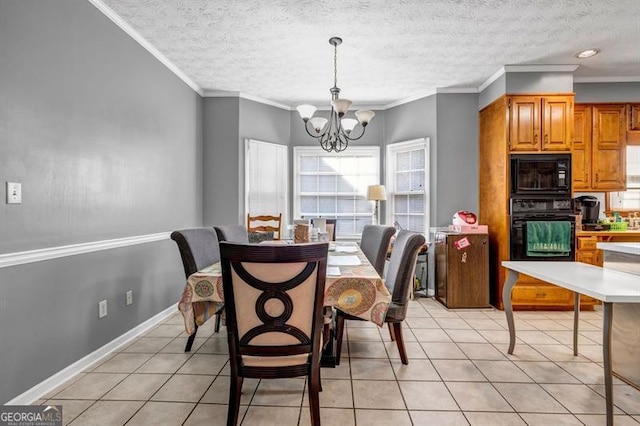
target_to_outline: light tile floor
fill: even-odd
[[[395,343],[390,341],[388,330],[365,322],[348,322],[342,363],[335,369],[322,369],[321,418],[324,425],[605,425],[601,335],[602,311],[580,313],[580,356],[572,356],[571,342],[572,312],[516,312],[518,339],[514,355],[507,355],[508,337],[504,312],[493,310],[448,310],[432,299],[422,298],[411,302],[404,330],[410,362],[407,366],[401,364]],[[73,425],[225,425],[229,380],[228,354],[225,333],[213,334],[213,320],[200,328],[191,354],[183,353],[186,340],[181,315],[177,313],[164,322],[86,371],[73,378],[38,403],[63,404],[64,422]],[[243,425],[310,425],[305,379],[285,380],[245,380],[240,416]],[[615,421],[616,426],[640,425],[640,392],[616,379],[614,383]]]

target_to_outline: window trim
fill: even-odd
[[[299,171],[300,161],[303,155],[318,156],[329,156],[338,157],[353,154],[360,154],[363,156],[372,156],[376,162],[375,181],[379,184],[381,175],[380,146],[369,145],[367,146],[351,146],[343,153],[328,153],[318,146],[293,146],[293,163],[292,178],[293,182],[292,203],[292,214],[294,219],[300,218],[300,191],[298,179],[300,175]],[[360,234],[348,234],[338,236],[336,233],[336,239],[342,239],[351,240],[360,238]],[[373,204],[371,204],[371,211],[368,213],[354,213],[354,217],[373,217]],[[366,199],[366,187],[365,192],[353,194],[354,193],[341,193],[338,195],[360,195]],[[323,174],[320,171],[319,175]]]
[[[387,198],[385,212],[385,217],[387,222],[392,222],[394,207],[393,202],[394,196],[395,178],[394,174],[395,170],[394,160],[394,156],[399,153],[413,151],[422,148],[425,150],[425,172],[424,189],[422,193],[424,196],[424,227],[423,231],[424,235],[428,235],[430,224],[430,194],[429,196],[431,167],[430,160],[430,138],[425,137],[405,141],[387,144],[385,155],[385,181],[387,193]],[[402,191],[397,194],[416,194],[421,192],[410,192]]]

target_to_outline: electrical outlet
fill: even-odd
[[[126,292],[126,305],[128,306],[133,304],[133,294],[132,290],[130,290]]]
[[[98,311],[99,316],[99,320],[100,319],[106,316],[107,316],[107,299],[100,301],[98,305],[99,313]]]

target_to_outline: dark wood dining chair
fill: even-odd
[[[247,232],[246,228],[242,225],[224,225],[222,226],[214,226],[213,228],[220,242],[225,241],[231,242],[248,243],[249,241]]]
[[[192,228],[172,232],[171,237],[177,244],[181,257],[186,278],[188,279],[190,275],[208,266],[220,261],[219,242],[216,234],[212,228]],[[197,323],[195,323],[195,330],[193,334],[188,337],[185,352],[190,352],[198,327]],[[215,332],[219,331],[222,313],[224,308],[222,307],[215,312],[216,319],[215,326]],[[193,314],[196,315],[196,309]]]
[[[396,230],[393,226],[373,225],[365,225],[362,234],[360,245],[361,249],[369,261],[374,267],[380,276],[383,277],[386,257],[390,241]]]
[[[406,316],[410,295],[413,288],[415,267],[418,253],[425,242],[425,238],[422,234],[401,229],[396,239],[389,264],[385,284],[392,296],[391,303],[385,317],[385,321],[388,325],[392,340],[395,340],[403,364],[409,364],[404,342],[401,325]],[[340,363],[341,350],[345,324],[345,320],[362,320],[338,310],[336,316],[337,345],[336,352],[336,364]]]
[[[328,243],[299,245],[250,245],[222,242],[220,246],[231,373],[227,426],[237,425],[243,378],[273,379],[307,376],[312,425],[320,425],[319,397],[320,385],[321,334],[323,329],[323,307],[327,260]]]
[[[253,215],[247,214],[247,232],[250,233],[258,232],[263,233],[273,232],[273,240],[280,240],[282,235],[282,215],[281,213],[277,215]]]

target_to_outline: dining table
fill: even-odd
[[[333,307],[346,313],[382,326],[392,297],[382,279],[356,242],[331,242],[329,245],[327,273],[325,282],[324,303],[325,307]],[[213,317],[224,302],[221,263],[217,262],[189,276],[178,305],[179,310],[184,318],[185,330],[188,335],[195,333],[197,328]],[[324,350],[323,365],[330,366],[335,360],[330,353],[334,351],[332,329],[331,340]]]

